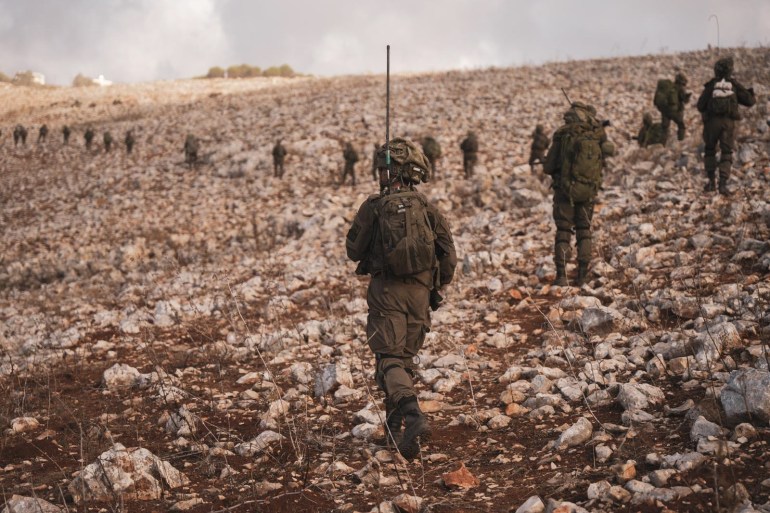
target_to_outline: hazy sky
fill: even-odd
[[[114,81],[131,82],[190,77],[205,74],[210,67],[246,63],[264,68],[287,63],[299,72],[327,75],[385,72],[385,44],[391,44],[392,72],[439,70],[541,63],[546,61],[691,50],[717,44],[717,21],[709,16],[718,16],[720,46],[770,45],[770,0],[391,0],[387,1],[349,0],[0,0],[0,71],[8,75],[28,69],[45,73],[48,83],[69,84],[78,72],[94,77],[102,74]]]

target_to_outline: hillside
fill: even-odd
[[[5,502],[14,495],[44,499],[66,511],[358,511],[415,511],[544,511],[525,502],[538,495],[548,512],[739,511],[770,510],[770,397],[767,349],[770,330],[770,137],[767,126],[770,49],[733,49],[738,80],[756,91],[759,103],[740,122],[730,198],[704,193],[700,117],[689,103],[686,140],[640,150],[633,140],[659,79],[684,70],[695,99],[711,73],[716,51],[392,77],[391,135],[416,139],[432,133],[444,149],[438,179],[421,187],[450,221],[461,262],[421,354],[418,389],[435,431],[416,462],[407,463],[379,444],[381,399],[372,379],[373,358],[365,343],[366,283],[345,256],[344,236],[359,204],[377,189],[369,173],[372,144],[384,141],[384,76],[285,79],[197,80],[96,88],[18,88],[0,84],[0,349],[1,486]],[[548,180],[525,166],[535,124],[557,129],[566,106],[561,87],[574,99],[594,103],[619,151],[610,163],[594,218],[594,257],[589,285],[554,288],[552,203]],[[480,160],[474,180],[463,180],[459,142],[471,128],[480,136]],[[356,185],[339,185],[343,142],[351,140],[361,154]],[[100,136],[108,129],[119,143],[129,128],[138,136],[135,152],[103,151]],[[184,165],[182,147],[188,132],[201,138],[202,163],[193,170]],[[284,180],[273,179],[271,149],[277,138],[289,149]],[[10,132],[17,122],[31,127],[27,146],[14,147]],[[86,152],[81,135],[87,125],[96,129],[96,148]],[[75,129],[69,145],[62,146],[60,129],[65,122]],[[456,486],[450,473],[462,464],[469,474]],[[41,123],[52,129],[47,142],[35,145]]]

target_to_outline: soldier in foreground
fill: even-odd
[[[355,164],[359,159],[358,154],[350,142],[346,142],[343,152],[344,163],[344,168],[340,183],[344,184],[347,176],[350,175],[352,180],[351,185],[355,186]]]
[[[278,178],[282,178],[284,171],[284,162],[287,152],[285,148],[282,144],[280,139],[276,141],[276,142],[272,150],[273,161],[274,165],[274,177]]]
[[[185,163],[192,169],[197,162],[198,158],[199,143],[197,138],[192,134],[187,134],[184,145],[183,149],[185,157]]]
[[[474,167],[477,161],[478,145],[477,137],[473,131],[468,131],[466,138],[461,143],[460,148],[463,152],[463,165],[465,178],[468,179],[472,177],[474,172]]]
[[[545,158],[545,154],[550,144],[549,136],[545,134],[543,124],[538,124],[532,135],[533,139],[531,146],[531,150],[529,160],[528,162],[532,173],[535,173],[535,164],[539,163],[542,164]]]
[[[716,146],[720,146],[718,193],[724,195],[730,195],[727,185],[730,176],[732,164],[732,155],[735,150],[736,121],[740,119],[739,104],[750,108],[757,102],[752,88],[746,88],[732,77],[734,63],[732,56],[717,60],[714,67],[715,77],[706,83],[697,103],[697,107],[703,118],[703,139],[705,146],[704,165],[708,180],[704,190],[708,192],[716,190],[715,182],[717,167]]]
[[[43,124],[39,129],[39,133],[37,141],[38,144],[44,143],[46,141],[48,133],[48,129],[47,124]]]
[[[614,145],[608,141],[603,125],[596,117],[596,111],[592,106],[573,101],[570,108],[564,115],[565,124],[556,131],[544,164],[544,172],[552,177],[554,190],[553,203],[553,215],[556,227],[554,259],[557,274],[553,285],[562,286],[568,285],[566,266],[571,253],[571,242],[573,231],[576,235],[578,270],[576,285],[580,286],[587,281],[592,248],[591,224],[595,198],[601,186],[604,158],[615,154]]]
[[[88,127],[84,134],[84,138],[86,147],[86,149],[90,150],[92,142],[95,136],[95,134],[94,130],[90,127]]]
[[[388,146],[391,160],[390,169],[386,161],[386,145],[377,153],[377,164],[380,176],[381,193],[370,197],[361,205],[347,234],[346,247],[348,258],[359,263],[355,274],[372,276],[366,293],[369,310],[367,321],[367,341],[376,358],[375,380],[385,394],[386,434],[406,459],[413,459],[419,452],[419,439],[429,434],[429,424],[418,403],[413,382],[415,359],[430,328],[430,308],[437,310],[442,299],[438,290],[452,280],[457,261],[453,240],[448,224],[439,211],[414,189],[416,185],[429,179],[429,161],[416,145],[404,139],[393,139]]]
[[[431,177],[432,179],[437,178],[436,166],[437,160],[441,158],[442,155],[441,148],[437,140],[431,136],[425,136],[421,142],[423,151],[430,164]]]
[[[659,80],[656,89],[654,100],[654,104],[661,114],[661,125],[666,139],[661,144],[665,145],[668,135],[668,131],[672,120],[677,124],[677,139],[680,141],[684,139],[686,129],[684,121],[684,111],[685,105],[689,100],[692,94],[686,91],[687,79],[683,73],[677,73],[673,82],[668,79],[663,79]]]
[[[110,152],[113,141],[113,137],[109,131],[105,131],[103,135],[103,145],[104,143],[105,152]]]
[[[124,143],[126,147],[127,154],[131,154],[134,146],[135,144],[135,139],[132,130],[128,130],[126,133],[124,140]]]
[[[68,145],[70,134],[71,136],[71,130],[69,126],[65,124],[62,128],[63,142],[64,145]]]

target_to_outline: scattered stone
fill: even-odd
[[[563,450],[567,448],[575,446],[590,440],[593,430],[592,424],[586,417],[580,417],[577,422],[568,428],[561,434],[557,440],[553,442],[552,447],[557,450]]]
[[[42,499],[30,497],[26,497],[17,495],[12,495],[7,501],[1,513],[62,513],[64,510],[55,505],[48,502]]]
[[[479,486],[479,481],[466,467],[463,462],[460,462],[453,471],[443,474],[442,478],[445,486],[451,489],[456,488],[469,489]]]

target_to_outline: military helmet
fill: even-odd
[[[688,81],[686,77],[683,73],[679,72],[675,74],[675,83],[683,85],[687,85]]]
[[[596,116],[596,109],[591,105],[585,104],[581,102],[573,102],[570,108],[565,113],[563,117],[566,123],[590,122]]]
[[[734,62],[732,57],[728,56],[720,59],[715,63],[714,68],[714,72],[717,78],[726,78],[730,76],[733,72]]]
[[[377,169],[387,169],[386,153],[388,148],[390,150],[391,168],[394,174],[394,176],[413,184],[417,184],[429,181],[429,173],[430,165],[427,158],[421,149],[412,142],[402,138],[395,138],[390,141],[388,145],[383,145],[377,150],[376,159]]]
[[[543,133],[544,129],[544,126],[542,124],[538,124],[537,126],[536,124],[536,132],[539,133]]]
[[[643,122],[646,124],[652,124],[653,122],[653,117],[651,113],[647,112],[646,111],[643,115]]]

